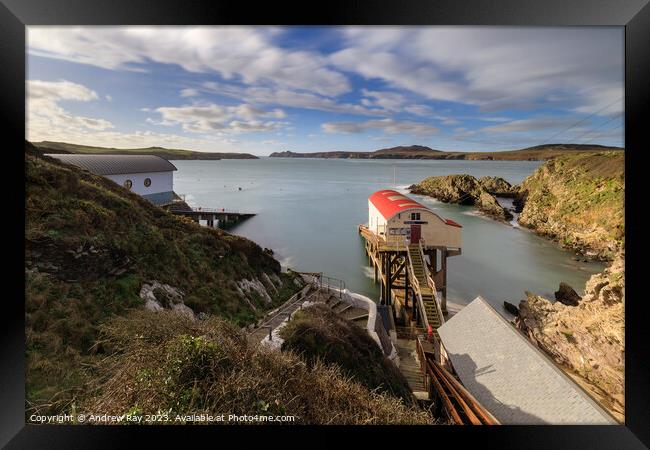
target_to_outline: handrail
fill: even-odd
[[[430,325],[426,313],[426,309],[421,295],[421,291],[420,287],[419,282],[413,271],[413,262],[410,253],[407,248],[407,254],[409,263],[410,271],[413,275],[411,281],[414,288],[416,287],[418,289],[414,289],[420,310],[420,314],[422,318],[425,329],[428,329]]]
[[[431,275],[425,260],[424,259],[423,242],[425,242],[424,239],[420,239],[418,242],[419,251],[423,260],[423,264],[425,272],[425,278],[427,281],[428,287],[432,290],[432,294],[434,298],[436,313],[440,322],[440,324],[444,324],[444,316],[440,307],[439,300],[435,283]]]

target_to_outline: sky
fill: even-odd
[[[276,151],[308,152],[341,150],[368,151],[400,145],[425,145],[435,149],[453,151],[501,151],[552,143],[576,143],[624,146],[624,32],[622,27],[532,28],[510,27],[388,27],[380,26],[336,27],[246,27],[220,26],[198,27],[65,27],[33,26],[27,27],[27,139],[35,142],[45,140],[121,148],[161,147],[220,152],[246,152],[264,156]]]

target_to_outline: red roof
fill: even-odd
[[[385,219],[389,219],[398,213],[406,210],[415,209],[419,209],[430,210],[430,209],[416,201],[394,190],[381,190],[376,192],[369,197],[369,201],[376,207],[379,212]],[[449,219],[441,219],[448,225],[449,225],[463,228],[461,225]]]

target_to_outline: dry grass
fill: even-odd
[[[368,388],[386,392],[408,403],[412,403],[413,397],[407,381],[396,366],[387,359],[374,340],[368,336],[366,330],[343,318],[324,305],[314,305],[297,313],[281,331],[281,335],[284,340],[282,351],[290,350],[300,355],[310,364],[324,363],[340,367],[342,371]]]
[[[177,414],[295,415],[298,424],[430,424],[435,422],[427,412],[405,404],[394,396],[370,390],[347,376],[338,368],[319,361],[309,364],[292,352],[274,352],[263,347],[251,347],[238,329],[218,318],[195,322],[169,312],[155,313],[136,310],[127,317],[117,317],[102,327],[102,345],[111,355],[96,366],[97,378],[90,387],[89,395],[80,400],[77,411],[89,413],[123,414],[129,412],[140,414],[168,413],[172,418]]]

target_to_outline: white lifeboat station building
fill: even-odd
[[[387,305],[394,304],[396,316],[406,319],[419,321],[426,329],[429,325],[434,330],[444,322],[442,315],[446,313],[447,277],[447,257],[461,255],[461,225],[452,220],[443,218],[430,209],[416,201],[394,190],[380,190],[368,197],[368,224],[359,225],[359,231],[365,240],[366,252],[374,269],[374,280],[381,282],[380,303]]]
[[[416,244],[423,240],[427,246],[438,247],[461,248],[461,225],[449,219],[443,219],[430,209],[398,192],[393,190],[380,190],[371,195],[368,200],[368,208],[369,214],[368,229],[378,236],[383,237],[386,242],[397,241],[405,241],[412,244]]]
[[[129,190],[140,195],[156,205],[163,205],[171,203],[174,197],[173,186],[173,172],[178,169],[170,162],[158,156],[152,155],[119,155],[111,154],[93,155],[71,154],[47,154],[46,156],[58,159],[62,162],[76,166],[107,178]]]

